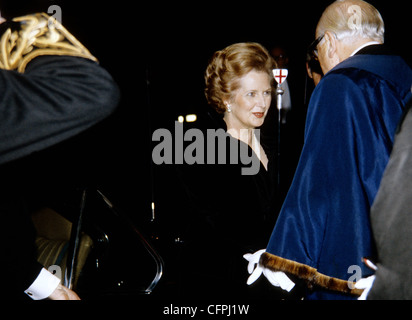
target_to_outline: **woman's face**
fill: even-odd
[[[225,121],[227,122],[228,128],[243,129],[252,129],[261,126],[263,123],[271,103],[271,93],[272,89],[269,75],[265,72],[262,72],[253,70],[239,79],[239,88],[234,92],[234,97],[230,103],[229,101],[231,112],[225,112]]]

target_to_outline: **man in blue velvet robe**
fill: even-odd
[[[336,1],[325,10],[316,30],[317,40],[313,48],[318,56],[323,71],[325,75],[313,93],[308,109],[304,145],[295,175],[265,252],[260,258],[260,264],[253,273],[264,272],[268,279],[267,272],[284,272],[295,281],[304,281],[311,290],[305,296],[309,299],[352,299],[357,297],[349,280],[357,280],[372,273],[362,262],[362,257],[373,257],[374,251],[369,215],[369,211],[376,194],[391,151],[396,128],[406,103],[411,96],[412,72],[402,58],[388,54],[383,45],[383,22],[378,11],[363,1]],[[359,8],[360,18],[358,27],[349,18]],[[341,23],[350,20],[352,24]],[[339,30],[343,26],[349,30]]]

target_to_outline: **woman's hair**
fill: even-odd
[[[384,35],[385,29],[383,20],[378,10],[373,5],[361,0],[336,0],[325,10],[320,19],[317,28],[317,35],[322,35],[327,31],[334,32],[338,39],[358,37],[372,39],[376,41],[384,42]]]
[[[205,84],[206,82],[205,92],[206,98],[208,102],[217,112],[223,114],[226,110],[225,101],[231,100],[233,92],[239,88],[239,79],[248,73],[252,70],[266,72],[273,81],[272,69],[277,65],[266,49],[261,45],[257,43],[236,43],[214,53],[208,66],[205,73]]]

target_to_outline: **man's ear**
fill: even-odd
[[[337,41],[338,41],[334,33],[330,32],[331,31],[326,31],[325,34],[324,39],[325,37],[326,53],[328,57],[328,58],[332,59],[335,55],[337,52],[337,48],[338,44]]]

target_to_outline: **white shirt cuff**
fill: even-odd
[[[47,269],[43,268],[36,279],[27,290],[24,291],[28,296],[34,300],[41,300],[46,298],[50,296],[58,286],[61,280],[50,272]]]

